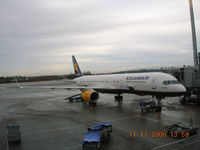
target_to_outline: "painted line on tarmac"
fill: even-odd
[[[199,136],[199,134],[192,136],[185,139],[180,140],[166,144],[153,148],[150,150],[155,150],[169,146],[173,144],[179,143],[187,140],[193,138],[197,136]]]
[[[119,119],[105,120],[109,122],[109,121],[112,122],[121,120],[135,117],[148,120],[151,121],[159,123],[166,125],[169,125],[169,123],[165,122],[162,121],[162,122],[159,120],[158,120],[151,118],[146,117],[138,115],[128,115],[130,116],[119,118]]]
[[[200,140],[196,140],[198,141],[194,141],[184,145],[180,147],[178,147],[178,148],[182,148],[195,143],[200,142]],[[175,148],[171,150],[176,150],[177,148]]]
[[[159,120],[158,120],[151,118],[146,117],[138,115],[136,115],[136,117],[148,120],[160,123],[166,125],[170,125],[166,122],[162,121],[162,122]]]

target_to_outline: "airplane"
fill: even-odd
[[[74,71],[77,78],[74,79],[75,83],[80,86],[85,87],[80,90],[82,91],[81,96],[82,99],[91,103],[96,103],[99,97],[99,93],[108,93],[117,94],[117,96],[115,96],[115,100],[119,102],[123,100],[123,98],[120,94],[126,93],[140,95],[142,96],[147,95],[151,95],[157,99],[159,104],[162,98],[169,97],[173,97],[185,95],[186,89],[183,85],[179,83],[175,77],[169,74],[160,72],[141,73],[117,74],[97,75],[93,75],[85,76],[83,75],[77,62],[75,56],[72,56],[72,59],[74,67]]]
[[[72,80],[76,83],[77,87],[47,87],[53,89],[64,89],[68,90],[73,89],[80,89],[82,93],[74,95],[76,98],[79,94],[83,101],[87,102],[91,105],[95,105],[99,97],[99,93],[108,93],[115,94],[115,101],[122,102],[123,98],[122,94],[126,93],[130,94],[134,94],[142,96],[149,95],[157,99],[157,106],[161,108],[161,99],[167,97],[172,97],[181,96],[186,93],[186,88],[181,84],[178,81],[175,77],[169,74],[160,72],[137,73],[114,74],[98,75],[89,75],[87,76],[83,75],[74,55],[73,54],[72,58],[74,70],[76,78]],[[19,85],[16,80],[19,88],[25,88]],[[66,98],[72,100],[73,96]],[[46,87],[41,87],[44,88]]]

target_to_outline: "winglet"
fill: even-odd
[[[16,81],[17,87],[22,88],[22,86],[20,86],[18,82],[16,77],[14,77],[15,81]]]
[[[83,76],[83,75],[76,60],[75,56],[73,54],[72,58],[74,69],[74,70],[76,77]]]

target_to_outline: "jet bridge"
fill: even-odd
[[[186,68],[181,68],[180,71],[180,82],[186,87],[187,91],[186,95],[181,99],[181,103],[183,104],[190,103],[192,102],[197,104],[200,105],[200,72],[193,67],[184,67]]]
[[[180,82],[186,87],[187,91],[186,95],[185,95],[181,101],[182,104],[185,104],[189,102],[194,102],[200,105],[200,51],[198,54],[197,47],[196,33],[195,26],[195,21],[194,17],[193,4],[192,0],[189,0],[190,11],[191,25],[192,33],[193,49],[194,67],[185,67],[180,69]]]

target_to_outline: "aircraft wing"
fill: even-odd
[[[39,85],[32,86],[26,85],[24,86],[19,84],[19,83],[16,78],[15,76],[15,80],[18,88],[22,88],[26,89],[24,88],[37,89],[63,89],[67,90],[74,89],[84,89],[87,87],[83,86],[79,87],[75,86],[70,86],[72,87],[68,86],[37,86]]]
[[[83,87],[85,86],[81,87],[77,87],[73,86],[75,87],[71,86],[73,87],[67,86],[23,86],[19,85],[16,87],[23,88],[38,89],[63,89],[67,90],[76,89],[86,89],[89,87]]]
[[[114,89],[113,90],[117,89],[121,89],[125,90],[126,88],[127,90],[130,88],[126,87],[117,88],[113,87],[97,87],[81,86],[30,86],[26,85],[28,86],[23,86],[18,84],[17,86],[18,88],[29,89],[27,88],[32,89],[53,89],[51,90],[58,89],[70,90],[77,89],[83,90],[86,89],[95,89],[93,90],[98,89],[112,89],[110,90]]]
[[[122,87],[118,88],[111,86],[105,86],[107,87],[101,86],[94,86],[96,87],[92,86],[91,87],[87,86],[37,86],[39,85],[32,86],[26,85],[24,86],[19,84],[16,78],[15,77],[16,84],[17,82],[17,86],[18,88],[22,88],[26,89],[24,88],[37,89],[53,89],[51,90],[58,89],[70,90],[77,89],[83,90],[86,89],[95,89],[93,90],[97,89],[101,90],[105,89],[114,90],[127,90],[130,88],[128,87]]]

